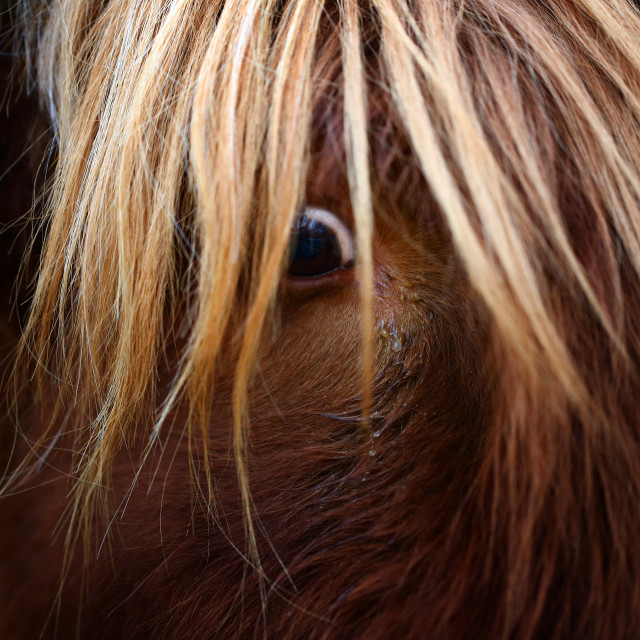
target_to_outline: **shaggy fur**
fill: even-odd
[[[4,223],[18,221],[38,184],[31,251],[15,224],[4,232],[17,311],[1,319],[8,402],[0,436],[4,477],[0,497],[0,632],[1,638],[229,638],[640,639],[640,393],[640,13],[629,0],[269,1],[271,0],[23,2],[5,48],[14,55],[3,71],[14,75],[7,130]],[[306,205],[332,210],[355,235],[356,266],[304,280],[287,275],[291,226]],[[51,142],[43,167],[42,141]]]

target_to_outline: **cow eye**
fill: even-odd
[[[321,209],[305,207],[293,226],[290,244],[290,258],[288,272],[290,276],[302,278],[311,278],[327,274],[335,270],[352,266],[354,257],[353,238],[352,233],[338,217],[329,211]]]

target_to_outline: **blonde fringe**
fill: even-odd
[[[233,341],[241,284],[248,281],[233,389],[233,442],[245,512],[252,513],[247,467],[249,433],[248,392],[286,258],[291,224],[304,200],[317,81],[315,65],[329,4],[318,0],[283,3],[273,0],[151,1],[97,5],[60,0],[39,9],[39,52],[33,68],[56,129],[57,167],[46,218],[48,232],[20,362],[32,361],[43,397],[54,383],[61,393],[56,416],[72,407],[79,421],[75,512],[86,528],[101,507],[114,456],[149,418],[140,415],[158,394],[159,365],[174,324],[183,321],[188,339],[179,354],[179,370],[162,405],[155,408],[149,452],[175,408],[184,401],[190,408],[189,430],[199,428],[206,462],[207,417],[215,392],[216,365]],[[367,129],[367,79],[363,59],[363,25],[371,25],[380,42],[384,87],[405,128],[419,167],[441,210],[470,281],[533,398],[552,397],[549,407],[570,405],[591,428],[602,427],[607,413],[592,397],[554,316],[543,256],[549,256],[555,273],[583,296],[622,360],[628,347],[617,313],[624,307],[620,291],[598,292],[569,235],[557,195],[557,176],[531,126],[522,92],[579,160],[572,177],[602,234],[602,259],[614,271],[619,240],[640,273],[640,136],[640,51],[637,45],[640,17],[628,1],[583,0],[538,2],[471,0],[408,3],[400,0],[342,1],[337,4],[343,78],[345,144],[351,203],[356,221],[363,324],[364,410],[371,406],[373,347],[373,209]],[[478,79],[499,110],[491,121],[478,97]],[[249,540],[257,548],[251,516],[247,518]],[[186,274],[176,264],[179,255],[186,257]]]

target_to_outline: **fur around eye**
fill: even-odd
[[[293,226],[291,236],[288,274],[293,277],[310,278],[321,276],[352,265],[354,258],[354,247],[352,233],[336,214],[326,210],[307,207],[300,214]]]
[[[640,1],[634,0],[11,0],[0,10],[0,290],[5,291],[0,316],[0,640],[66,640],[308,640],[640,640],[640,128]]]

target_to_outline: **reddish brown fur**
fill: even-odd
[[[260,359],[259,373],[252,387],[250,479],[264,579],[243,558],[247,542],[229,431],[232,365],[220,371],[216,405],[211,409],[209,451],[218,500],[216,513],[208,514],[205,496],[194,494],[192,475],[204,479],[197,450],[190,469],[188,439],[180,436],[185,419],[179,408],[161,457],[159,449],[147,462],[131,496],[127,497],[147,435],[143,428],[115,462],[110,505],[117,514],[103,547],[104,522],[95,528],[95,554],[84,571],[79,551],[71,564],[58,609],[54,602],[63,562],[64,534],[53,534],[65,515],[69,460],[62,446],[17,494],[0,501],[0,602],[0,637],[16,639],[43,637],[118,638],[423,638],[449,640],[473,638],[640,638],[640,549],[637,543],[640,473],[637,423],[640,314],[638,280],[624,254],[620,255],[627,335],[634,365],[621,364],[585,302],[556,274],[549,277],[550,305],[593,396],[603,399],[619,432],[602,434],[598,449],[584,446],[577,414],[550,411],[520,382],[528,376],[502,347],[452,251],[451,242],[395,124],[385,121],[383,102],[371,104],[372,130],[382,126],[386,135],[372,135],[379,208],[374,241],[376,316],[385,320],[378,328],[374,412],[370,430],[360,421],[359,296],[356,284],[345,279],[307,287],[282,283],[276,337]],[[309,203],[327,206],[349,220],[348,195],[336,113],[321,102],[316,115],[319,136],[308,186]],[[604,299],[614,285],[598,236],[570,183],[571,164],[557,156],[567,224],[595,289]],[[517,512],[502,512],[494,487],[501,483],[517,495],[530,497]],[[26,419],[28,437],[36,437],[48,404],[35,398]],[[506,442],[497,425],[522,425],[521,415],[532,429]],[[521,460],[538,464],[530,475],[518,475]],[[403,339],[401,355],[391,348],[394,335]],[[25,169],[22,186],[28,191],[33,180]],[[165,383],[171,379],[173,362],[167,363]]]

